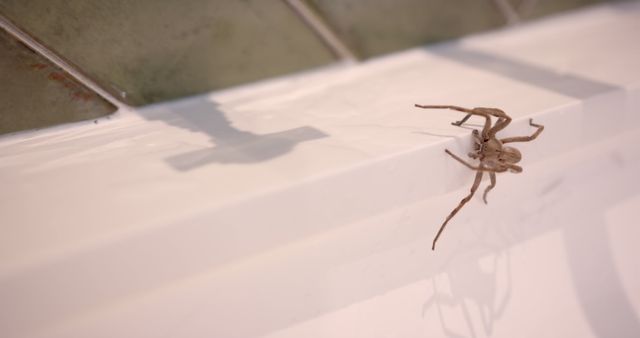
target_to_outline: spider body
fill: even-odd
[[[474,141],[474,150],[468,154],[469,157],[479,161],[479,165],[474,165],[464,160],[445,148],[445,152],[464,165],[476,172],[476,176],[469,193],[447,217],[434,238],[432,246],[432,250],[447,224],[451,219],[474,195],[480,184],[484,173],[488,173],[490,178],[490,185],[484,190],[483,199],[487,204],[487,193],[496,186],[496,173],[510,171],[518,174],[524,169],[516,164],[522,160],[521,152],[515,148],[503,144],[515,142],[528,142],[535,139],[543,130],[545,126],[534,124],[530,118],[529,125],[538,128],[532,135],[498,139],[496,133],[510,125],[511,119],[504,111],[494,108],[485,108],[481,107],[470,109],[448,105],[415,105],[416,107],[427,109],[449,109],[463,112],[467,114],[462,120],[451,123],[459,127],[473,115],[485,117],[485,123],[482,131],[474,130],[472,134]],[[493,124],[491,117],[496,117],[497,121]]]

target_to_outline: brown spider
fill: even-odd
[[[485,172],[489,173],[490,179],[490,185],[484,190],[483,199],[486,205],[488,192],[496,186],[496,173],[509,170],[515,173],[521,173],[523,168],[515,164],[521,160],[521,153],[516,149],[502,144],[514,142],[528,142],[534,140],[543,131],[544,126],[536,124],[530,118],[529,125],[538,128],[531,136],[523,136],[498,139],[495,134],[509,125],[511,119],[504,111],[494,108],[485,108],[481,107],[470,109],[448,105],[416,105],[416,107],[428,109],[450,109],[468,113],[465,117],[459,121],[451,123],[459,127],[473,115],[483,116],[486,120],[482,132],[473,129],[474,150],[467,155],[480,161],[479,165],[474,166],[446,149],[445,152],[464,165],[473,170],[477,171],[474,182],[470,190],[470,194],[461,200],[459,204],[447,217],[434,238],[432,246],[433,251],[438,239],[449,221],[472,197],[480,185],[482,177]],[[490,116],[495,116],[498,120],[492,125]]]

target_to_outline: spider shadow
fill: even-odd
[[[327,134],[313,127],[303,126],[269,133],[259,134],[235,128],[225,113],[217,107],[215,103],[204,98],[187,100],[156,109],[143,110],[142,115],[149,120],[160,120],[170,125],[196,133],[205,133],[211,140],[212,146],[186,152],[169,157],[166,161],[173,167],[181,171],[187,171],[214,163],[221,164],[248,164],[266,161],[282,156],[288,153],[301,143],[327,137]]]
[[[485,336],[490,336],[493,332],[495,322],[502,317],[510,300],[512,289],[511,265],[509,250],[477,244],[463,251],[457,251],[447,258],[439,274],[431,277],[432,287],[432,294],[422,305],[422,318],[426,315],[430,309],[435,308],[442,329],[446,336],[452,338],[467,337],[478,337],[477,322],[481,322],[481,328]],[[466,333],[456,332],[451,326],[461,327],[463,325],[449,325],[448,315],[444,312],[445,307],[448,314],[454,311],[462,315],[462,320],[467,329]],[[487,256],[491,256],[491,265],[488,270],[485,264],[481,264],[481,258],[485,257],[484,262]],[[444,283],[448,284],[448,292],[439,288]],[[506,282],[506,288],[499,288],[499,282]],[[473,318],[480,318],[474,322]]]
[[[637,169],[636,165],[623,171],[616,171],[616,180],[612,181],[610,175],[592,176],[594,168],[608,169],[602,166],[578,168],[570,175],[554,173],[548,184],[538,187],[538,194],[522,201],[526,208],[508,210],[497,206],[503,213],[499,219],[494,219],[490,224],[501,231],[500,242],[492,241],[493,247],[486,244],[461,245],[443,263],[438,275],[431,278],[432,290],[422,309],[423,316],[431,311],[436,311],[443,331],[447,337],[468,337],[489,336],[493,333],[494,322],[498,321],[507,309],[513,290],[510,254],[507,249],[551,232],[559,232],[562,236],[562,247],[566,253],[568,274],[566,282],[573,292],[566,302],[573,303],[573,296],[595,337],[637,337],[640,332],[640,321],[628,294],[623,285],[609,236],[609,229],[616,228],[615,224],[607,223],[605,216],[608,210],[633,196],[638,196],[637,184],[629,184]],[[556,291],[548,294],[543,290],[536,290],[540,297],[565,297]],[[540,252],[541,263],[555,260],[552,255]],[[505,192],[511,196],[519,195],[517,186]],[[505,292],[500,292],[498,281],[506,281]],[[487,268],[487,256],[496,263]],[[484,330],[483,335],[478,331],[479,322]],[[461,328],[466,326],[468,332],[460,332]],[[537,271],[542,272],[544,268],[536,266]],[[582,184],[588,177],[589,185]],[[483,236],[479,235],[477,241],[482,241]]]

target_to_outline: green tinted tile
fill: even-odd
[[[536,18],[551,14],[574,9],[584,6],[604,2],[607,0],[538,0],[532,3],[534,4],[524,12],[520,11],[521,19],[529,19]]]
[[[40,128],[59,124],[100,117],[115,111],[115,107],[78,82],[67,73],[49,62],[15,39],[6,32],[0,28],[0,134],[30,129]]]
[[[343,0],[339,1],[323,0],[306,0],[345,42],[350,47],[361,57],[368,57],[393,51],[400,50],[423,44],[452,38],[502,25],[506,22],[491,0],[371,0],[367,1],[357,0]]]
[[[114,94],[125,92],[129,103],[142,104],[186,96],[305,69],[334,61],[332,54],[283,1],[267,0],[167,0],[163,1],[151,0],[87,0],[83,1],[53,0],[2,0],[0,10],[17,24],[76,65]]]

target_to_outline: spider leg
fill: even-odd
[[[469,109],[456,106],[448,105],[423,105],[415,104],[416,107],[428,109],[450,109],[459,111],[467,113],[467,114],[462,120],[451,123],[454,125],[459,126],[463,123],[470,118],[470,115],[476,115],[481,116],[485,118],[485,123],[482,132],[482,139],[485,140],[489,138],[489,132],[491,128],[491,114],[487,111],[492,111],[492,108],[477,108]]]
[[[521,173],[523,170],[523,168],[517,165],[513,164],[505,164],[506,167],[516,173]]]
[[[507,170],[506,168],[504,169],[498,169],[486,168],[482,166],[474,166],[453,153],[447,149],[445,149],[445,152],[461,163],[467,167],[472,170],[484,172],[503,172]]]
[[[505,128],[510,124],[512,119],[505,112],[501,110],[496,108],[491,108],[479,107],[474,109],[487,114],[493,116],[497,117],[498,119],[491,129],[487,132],[489,137],[495,137],[496,133],[501,130]]]
[[[480,136],[480,132],[477,130],[475,128],[472,132],[472,134],[474,145],[474,150],[477,151],[481,151],[483,143],[484,143],[482,138]]]
[[[530,126],[536,127],[537,129],[533,134],[529,136],[511,137],[500,140],[504,145],[504,143],[517,142],[528,142],[533,140],[537,138],[544,129],[544,125],[535,124],[531,118],[529,121]]]
[[[477,171],[475,179],[470,191],[469,195],[462,199],[459,204],[447,217],[444,222],[441,226],[434,239],[432,245],[432,250],[435,250],[435,245],[446,226],[449,221],[453,218],[466,203],[472,198],[479,186],[483,175],[483,170]]]
[[[471,109],[450,105],[425,105],[415,104],[415,107],[417,107],[425,109],[450,109],[459,111],[464,112],[470,114],[474,114],[473,110]]]
[[[487,196],[488,192],[492,190],[495,186],[496,184],[496,175],[494,172],[490,172],[489,174],[491,183],[490,184],[485,190],[483,196],[483,202],[484,200],[485,204],[488,204],[487,200]]]
[[[456,126],[460,126],[466,122],[473,114],[467,114],[465,117],[458,121],[450,123],[453,125]]]
[[[447,149],[445,149],[445,152],[461,163],[467,167],[472,170],[480,170],[480,167],[478,166],[474,166],[468,162],[464,160]]]

